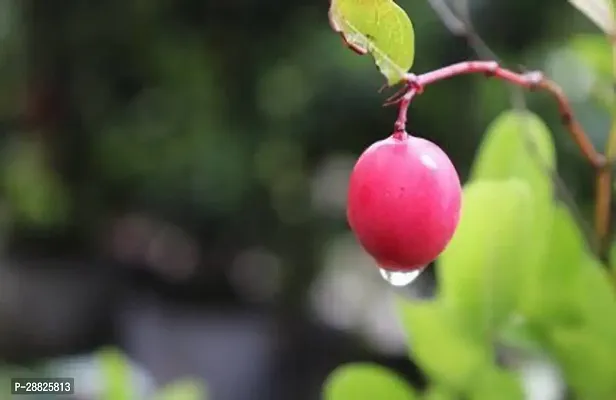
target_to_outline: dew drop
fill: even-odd
[[[411,271],[392,271],[380,268],[379,271],[384,280],[393,286],[397,287],[401,287],[406,286],[410,284],[418,278],[421,273],[425,270],[425,266]]]

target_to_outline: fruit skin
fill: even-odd
[[[350,226],[362,246],[376,261],[380,268],[395,271],[409,271],[424,267],[438,257],[450,241],[459,222],[461,203],[461,184],[456,170],[449,158],[437,145],[427,140],[409,135],[404,132],[398,132],[385,139],[378,141],[367,148],[359,158],[351,174],[347,204],[347,218]]]

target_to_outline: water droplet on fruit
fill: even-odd
[[[401,287],[406,286],[410,284],[418,278],[420,274],[424,271],[425,267],[420,268],[409,271],[392,271],[380,268],[379,271],[384,280],[386,281],[391,285],[397,287]]]

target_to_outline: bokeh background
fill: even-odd
[[[335,367],[347,361],[373,360],[396,369],[420,386],[424,379],[408,359],[404,338],[391,307],[392,291],[350,233],[345,220],[346,183],[355,159],[367,145],[391,133],[396,110],[381,107],[386,96],[377,92],[383,81],[371,60],[348,51],[327,23],[328,1],[222,0],[0,0],[0,357],[3,377],[48,374],[75,376],[80,399],[121,400],[151,399],[157,388],[185,379],[208,390],[210,400],[318,400],[322,383]],[[507,66],[517,69],[542,69],[555,78],[571,96],[577,115],[602,150],[609,117],[591,98],[592,77],[580,58],[566,48],[571,35],[594,30],[588,21],[563,0],[468,1],[477,31]],[[410,131],[434,141],[448,152],[464,180],[485,127],[495,116],[511,106],[509,88],[503,83],[475,75],[438,83],[415,100],[410,113]],[[399,0],[416,26],[416,73],[477,56],[464,39],[453,36],[425,0]],[[526,104],[552,127],[559,151],[559,171],[580,214],[587,217],[592,204],[592,173],[560,124],[556,106],[543,94],[528,94]],[[412,296],[430,296],[435,282],[429,269],[405,292]]]

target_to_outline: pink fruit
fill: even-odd
[[[446,154],[435,144],[425,139],[414,137],[401,131],[371,145],[359,158],[351,174],[347,208],[348,222],[363,248],[374,258],[380,268],[393,271],[408,271],[421,268],[438,257],[450,241],[458,225],[461,205],[461,186],[457,171]]]

